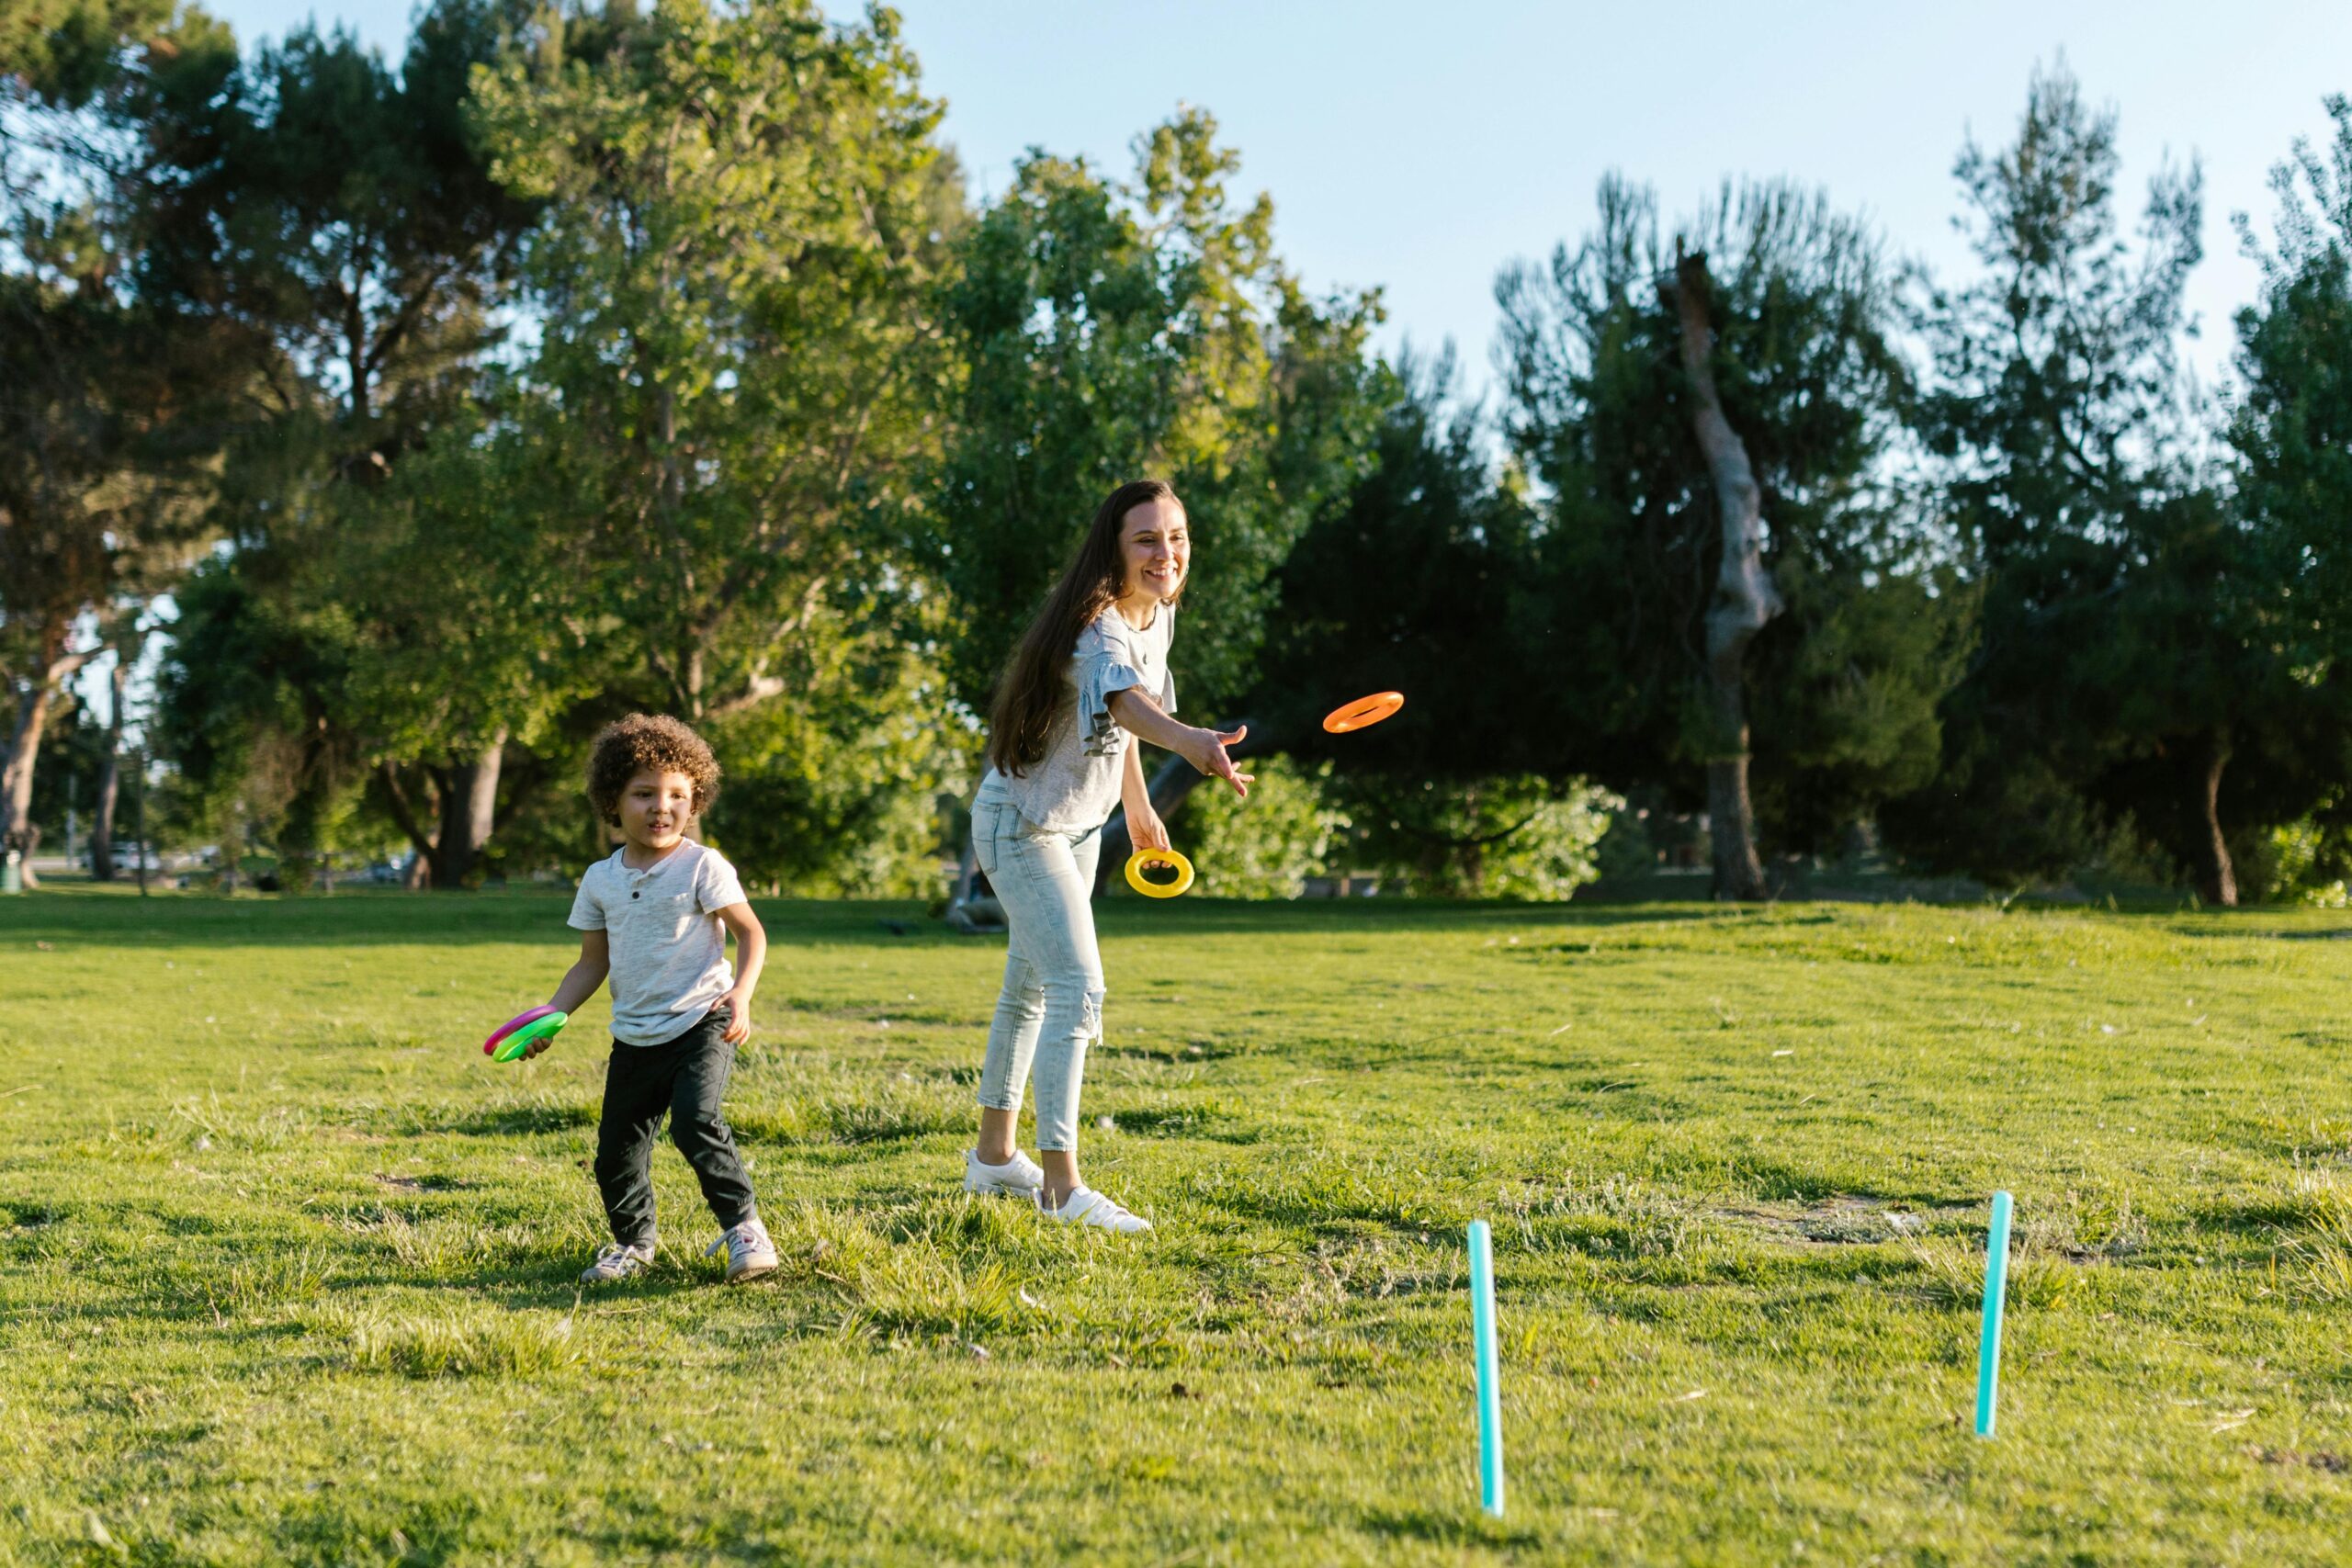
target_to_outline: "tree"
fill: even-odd
[[[1385,884],[1447,894],[1566,897],[1590,836],[1581,834],[1585,795],[1571,774],[1547,780],[1532,771],[1559,762],[1559,751],[1525,718],[1528,692],[1512,615],[1539,519],[1515,467],[1494,473],[1479,409],[1457,402],[1451,348],[1428,361],[1407,350],[1384,377],[1370,462],[1343,497],[1316,519],[1283,562],[1257,686],[1246,705],[1297,759],[1317,764],[1310,778],[1326,810],[1350,824],[1344,869],[1384,874]],[[1324,733],[1318,720],[1344,699],[1391,688],[1408,697],[1400,718],[1341,737]],[[1235,814],[1221,807],[1212,826]]]
[[[1748,649],[1758,634],[1786,605],[1763,564],[1762,495],[1746,444],[1725,417],[1713,372],[1713,286],[1704,254],[1679,253],[1671,283],[1659,282],[1660,300],[1673,309],[1693,436],[1706,468],[1719,519],[1713,592],[1703,617],[1707,705],[1707,794],[1717,896],[1758,899],[1768,893],[1757,851],[1748,770],[1751,738],[1745,689]]]
[[[571,449],[542,394],[509,378],[489,378],[471,406],[445,422],[379,484],[347,490],[338,510],[352,525],[339,531],[321,563],[337,612],[346,617],[334,634],[347,664],[337,725],[357,749],[370,795],[410,842],[431,886],[468,886],[482,873],[492,833],[519,795],[505,770],[508,753],[534,754],[554,739],[566,714],[602,694],[610,628],[577,589],[586,556],[582,531],[563,525],[595,502],[566,464]]]
[[[397,72],[348,32],[300,28],[207,87],[152,94],[144,125],[162,192],[136,284],[142,296],[208,312],[241,327],[256,444],[292,448],[296,465],[322,464],[324,479],[377,479],[464,401],[481,355],[503,336],[492,310],[531,208],[497,183],[466,119],[471,71],[496,58],[522,7],[492,0],[439,0],[423,12]],[[273,542],[276,509],[262,503],[233,519],[241,545]]]
[[[444,426],[476,428],[475,382],[503,337],[496,310],[530,206],[499,186],[466,119],[471,72],[502,50],[521,9],[499,0],[443,0],[423,12],[398,73],[348,34],[304,28],[234,69],[210,92],[160,95],[147,128],[167,195],[137,283],[143,295],[209,315],[235,346],[243,396],[215,513],[234,550],[196,598],[204,622],[183,622],[182,641],[268,651],[266,682],[250,669],[176,653],[165,679],[183,720],[169,734],[209,737],[179,761],[200,794],[225,801],[246,785],[237,769],[266,757],[273,780],[293,780],[274,816],[289,885],[300,886],[366,777],[388,775],[393,815],[401,816],[401,770],[431,794],[428,865],[445,886],[469,876],[488,834],[504,752],[501,733],[459,725],[438,736],[396,722],[376,725],[360,705],[368,652],[391,642],[365,570],[368,531],[392,513],[373,494]],[[255,617],[243,630],[218,623],[227,614]]]
[[[1924,315],[1937,369],[1920,413],[1964,567],[1982,592],[1981,642],[1944,712],[1953,742],[1943,775],[1888,816],[1895,841],[1932,860],[1996,878],[2055,874],[2082,860],[2098,837],[2127,826],[2155,838],[2218,904],[2237,902],[2232,824],[2299,815],[2278,786],[2301,775],[2297,683],[2278,657],[2261,572],[2265,550],[2201,457],[2202,414],[2178,365],[2183,285],[2201,254],[2199,174],[2165,168],[2152,180],[2138,256],[2117,235],[2115,115],[2090,107],[2064,65],[2034,74],[2016,143],[1996,152],[1968,142],[1955,167],[1968,203],[1964,227],[1985,271],[1966,288],[1933,294]]]
[[[2352,771],[2345,748],[2346,690],[2352,690],[2352,540],[2346,536],[2343,500],[2352,490],[2352,101],[2338,95],[2325,102],[2335,132],[2323,152],[2301,141],[2271,175],[2278,204],[2273,247],[2261,245],[2245,214],[2236,219],[2242,242],[2263,267],[2262,297],[2237,316],[2239,391],[2227,431],[2238,460],[2236,501],[2264,548],[2256,581],[2269,592],[2267,626],[2307,703],[2321,713],[2320,736],[2290,754],[2333,842],[2325,874],[2342,875],[2352,818],[2352,794],[2342,782]]]
[[[553,35],[536,59],[512,58],[480,82],[480,119],[507,184],[547,206],[524,252],[542,337],[529,377],[548,393],[587,511],[560,525],[583,533],[584,595],[625,629],[628,656],[662,704],[693,722],[744,711],[786,691],[782,667],[797,643],[890,632],[886,621],[854,627],[834,617],[837,587],[855,581],[881,610],[910,596],[901,564],[915,463],[932,449],[932,384],[944,370],[930,294],[961,206],[955,167],[931,136],[940,110],[921,95],[890,13],[834,28],[801,0],[755,0],[739,8],[684,2],[612,24],[612,37]]]
[[[108,618],[99,632],[98,649],[106,659],[107,717],[102,728],[93,726],[83,742],[93,754],[94,774],[90,795],[90,863],[93,881],[113,882],[119,871],[112,852],[120,800],[130,680],[150,631],[141,614],[128,608]]]
[[[0,15],[0,75],[13,78],[17,90],[64,109],[80,108],[116,81],[126,40],[170,37],[167,28],[175,13],[201,16],[174,0],[14,0]]]
[[[1277,596],[1249,707],[1302,760],[1329,761],[1352,777],[1383,777],[1418,793],[1426,780],[1460,782],[1535,768],[1553,758],[1521,719],[1526,692],[1515,673],[1521,651],[1512,624],[1514,583],[1527,566],[1537,516],[1517,472],[1492,474],[1478,409],[1458,406],[1451,348],[1430,361],[1406,351],[1371,389],[1378,411],[1366,459],[1354,483],[1316,516],[1276,574]],[[1341,702],[1370,692],[1405,691],[1409,718],[1339,738],[1323,733],[1318,720]]]
[[[40,173],[6,180],[0,275],[0,670],[14,707],[0,763],[0,841],[24,840],[43,734],[66,682],[99,650],[78,632],[85,616],[132,613],[192,542],[203,481],[199,422],[218,348],[203,324],[153,306],[126,286],[149,221],[139,169],[105,142],[101,111],[81,107],[103,90],[110,106],[141,91],[122,67],[114,23],[152,27],[148,54],[172,62],[157,70],[204,72],[226,36],[199,12],[171,19],[153,6],[110,12],[93,7],[41,11],[29,31],[0,31],[6,111],[31,128]]]
[[[1718,897],[1756,897],[1764,890],[1738,804],[1752,776],[1756,837],[1799,851],[1932,773],[1939,740],[1934,713],[1967,612],[1926,570],[1917,518],[1885,479],[1900,442],[1909,374],[1894,349],[1895,281],[1873,237],[1814,197],[1775,184],[1732,188],[1666,245],[1650,193],[1611,178],[1601,186],[1599,228],[1579,248],[1558,247],[1546,266],[1515,265],[1499,279],[1510,444],[1546,495],[1508,599],[1520,699],[1512,721],[1528,734],[1500,752],[1553,777],[1579,773],[1620,792],[1658,784],[1679,809],[1712,809]],[[1916,622],[1881,611],[1878,596],[1890,594]],[[1759,713],[1779,721],[1747,735],[1744,721]]]
[[[940,705],[927,682],[930,604],[910,543],[922,471],[936,454],[939,387],[952,367],[935,314],[936,288],[963,215],[961,180],[889,12],[838,27],[799,0],[757,0],[741,7],[693,4],[541,28],[530,55],[515,54],[480,79],[477,119],[503,181],[543,207],[524,244],[522,279],[539,340],[521,376],[533,399],[516,424],[547,475],[525,530],[566,561],[549,589],[567,621],[594,629],[590,711],[663,708],[710,729],[731,776],[711,824],[751,874],[812,885],[864,886],[856,832],[902,841],[935,774],[937,727],[912,737],[877,720],[877,693]]]
[[[967,368],[955,408],[955,434],[937,480],[933,561],[954,611],[946,660],[956,694],[969,711],[984,712],[1000,667],[1061,569],[1102,495],[1138,474],[1167,478],[1185,500],[1196,547],[1183,610],[1184,705],[1194,713],[1215,712],[1248,694],[1283,561],[1311,519],[1343,492],[1364,463],[1377,411],[1375,375],[1363,350],[1379,307],[1373,294],[1312,300],[1273,252],[1272,200],[1237,204],[1227,188],[1239,155],[1217,144],[1211,117],[1188,109],[1139,140],[1134,183],[1107,181],[1084,164],[1035,153],[1022,164],[1012,188],[971,227],[944,311]]]

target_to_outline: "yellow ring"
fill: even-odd
[[[1185,855],[1171,850],[1138,850],[1131,855],[1125,865],[1125,879],[1137,893],[1155,898],[1170,898],[1182,895],[1193,885],[1194,869]],[[1143,867],[1154,864],[1172,865],[1180,874],[1173,883],[1160,884],[1151,882],[1143,876]]]

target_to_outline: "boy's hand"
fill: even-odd
[[[555,1040],[555,1034],[548,1034],[533,1041],[525,1052],[523,1060],[529,1060],[551,1048]]]
[[[730,1020],[723,1034],[724,1042],[730,1043],[741,1043],[747,1039],[751,1030],[750,993],[739,987],[727,993],[719,1004],[730,1008]]]

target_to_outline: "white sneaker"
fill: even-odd
[[[713,1256],[724,1249],[728,1256],[727,1283],[737,1283],[759,1278],[775,1270],[779,1263],[773,1243],[762,1222],[755,1215],[723,1233],[706,1251],[706,1256]]]
[[[1016,1148],[1010,1161],[1001,1165],[991,1165],[982,1161],[975,1149],[967,1149],[964,1187],[967,1192],[988,1195],[1013,1195],[1035,1200],[1043,1185],[1044,1174],[1041,1168]]]
[[[605,1283],[628,1279],[646,1272],[652,1265],[655,1256],[655,1244],[650,1240],[634,1244],[611,1243],[602,1248],[594,1262],[579,1277],[581,1283]]]
[[[1059,1223],[1093,1226],[1120,1234],[1135,1234],[1151,1230],[1151,1223],[1095,1190],[1080,1186],[1073,1190],[1058,1210],[1046,1205],[1041,1192],[1037,1205],[1044,1215]]]

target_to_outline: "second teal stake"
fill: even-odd
[[[1999,1190],[1993,1196],[1984,1304],[1976,1407],[1975,1431],[1980,1438],[1991,1438],[1995,1434],[2003,1311],[2013,1200],[2008,1190]]]
[[[1499,1517],[1504,1510],[1504,1477],[1490,1234],[1487,1221],[1473,1221],[1468,1228],[1479,1425],[1482,1505],[1488,1513]]]

